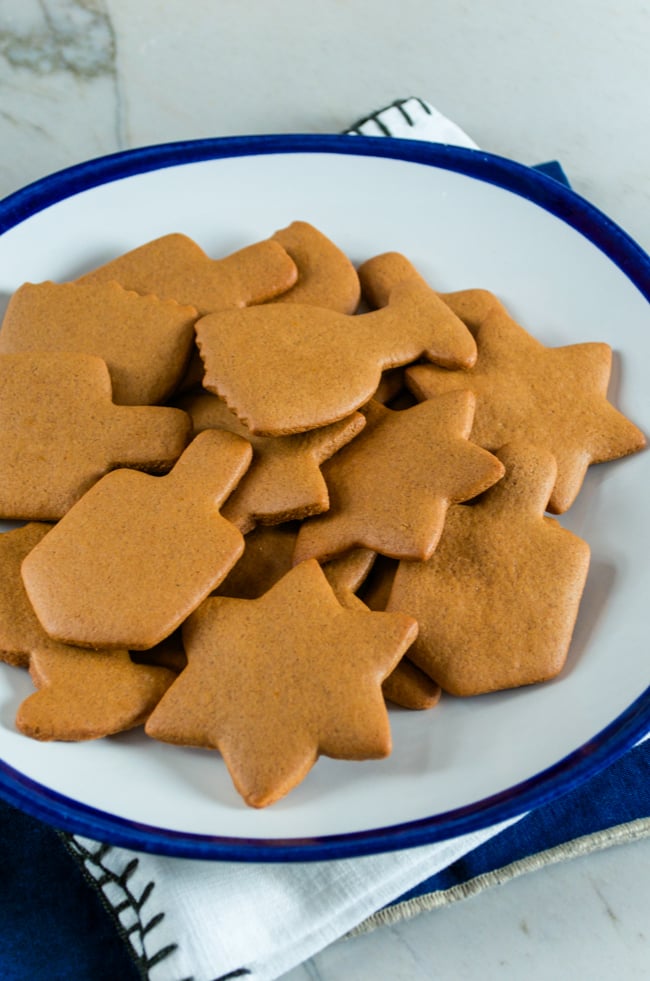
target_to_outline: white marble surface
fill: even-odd
[[[545,0],[495,0],[481,5],[453,0],[404,0],[398,5],[381,0],[323,0],[310,6],[302,0],[13,0],[0,0],[0,197],[53,170],[117,149],[178,139],[247,133],[340,131],[360,117],[402,96],[421,95],[458,122],[483,148],[529,163],[560,158],[576,189],[609,214],[646,248],[650,248],[650,129],[647,118],[650,89],[650,2],[646,0]],[[646,840],[544,869],[469,900],[351,940],[340,941],[289,974],[286,980],[455,979],[623,979],[650,978],[648,915],[650,911],[650,841]]]

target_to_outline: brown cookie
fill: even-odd
[[[106,363],[92,355],[50,352],[0,355],[0,430],[3,436],[0,446],[0,516],[5,518],[45,520],[57,520],[102,476],[115,467],[126,466],[158,472],[169,469],[186,446],[190,428],[189,416],[179,410],[165,407],[116,406],[111,399],[111,383]]]
[[[177,405],[190,415],[195,433],[211,428],[225,429],[248,439],[253,449],[253,461],[247,473],[221,510],[223,514],[246,534],[257,524],[275,524],[320,513],[329,507],[328,489],[320,470],[321,464],[355,436],[364,427],[365,419],[361,413],[354,413],[346,419],[307,433],[275,437],[257,436],[249,432],[221,399],[206,391],[178,400]]]
[[[322,568],[325,575],[340,602],[344,604],[347,596],[354,595],[366,579],[372,568],[377,556],[372,550],[364,548],[355,548],[323,564]]]
[[[184,373],[193,347],[195,321],[199,315],[193,307],[182,307],[173,300],[161,301],[153,296],[144,296],[125,290],[116,283],[102,283],[85,285],[47,283],[25,284],[18,289],[9,302],[0,333],[0,354],[42,351],[63,351],[97,355],[107,363],[112,383],[113,401],[125,405],[151,405],[164,401],[174,390]]]
[[[391,673],[385,680],[382,686],[384,697],[389,701],[404,708],[421,711],[433,708],[438,704],[441,694],[441,689],[431,678],[413,664],[408,655],[404,655]],[[358,599],[369,609],[375,611],[385,611],[394,575],[399,564],[397,560],[390,559],[381,555],[377,555],[372,567],[359,587]],[[336,565],[335,561],[327,565]]]
[[[224,580],[215,591],[215,595],[241,599],[257,599],[271,588],[291,569],[298,524],[292,523],[271,526],[258,526],[245,536],[245,547],[242,555]]]
[[[20,572],[22,561],[50,530],[51,525],[43,523],[31,523],[0,534],[0,661],[27,668],[32,650],[41,649],[47,650],[61,647],[46,634],[36,616],[25,591]]]
[[[412,662],[410,658],[404,655],[389,676],[385,679],[382,688],[385,699],[401,707],[416,711],[425,711],[434,708],[440,701],[442,690],[438,684]]]
[[[379,385],[382,371],[425,357],[447,367],[468,368],[475,362],[475,344],[468,329],[426,284],[398,284],[391,293],[389,304],[380,310],[351,317],[313,306],[272,304],[243,310],[226,310],[201,318],[196,325],[197,340],[205,368],[204,387],[222,397],[252,432],[264,435],[279,435],[309,430],[343,419],[368,401]]]
[[[135,670],[126,651],[96,652],[84,651],[52,640],[38,621],[24,589],[20,569],[23,560],[51,529],[49,524],[31,523],[0,535],[0,659],[17,666],[28,667],[38,691],[22,702],[16,717],[17,728],[26,735],[41,740],[75,740],[96,738],[121,731],[143,723],[174,677],[171,672],[155,669]]]
[[[417,626],[409,616],[353,611],[341,607],[317,563],[312,560],[294,568],[258,600],[239,600],[221,597],[210,598],[191,616],[183,630],[189,664],[151,715],[144,730],[152,737],[173,743],[219,749],[238,791],[249,806],[264,807],[286,794],[305,777],[320,755],[356,760],[382,758],[391,751],[391,735],[380,684],[415,637]]]
[[[392,290],[398,283],[414,283],[431,287],[408,258],[398,252],[387,252],[373,257],[362,264],[358,272],[364,299],[372,308],[379,308],[387,305]],[[493,294],[483,289],[468,289],[454,292],[437,292],[438,297],[443,300],[464,323],[472,330],[482,321],[489,310],[500,304]]]
[[[165,639],[220,584],[243,550],[243,538],[237,529],[220,515],[218,508],[250,464],[251,448],[246,441],[230,433],[213,430],[197,435],[169,475],[157,478],[130,470],[113,471],[97,483],[30,553],[22,564],[23,581],[35,612],[49,634],[60,641],[84,647],[146,649]]]
[[[386,700],[402,707],[414,710],[425,710],[434,707],[440,699],[441,689],[435,682],[419,669],[404,655],[382,682],[382,692]],[[383,559],[367,549],[355,549],[350,552],[323,565],[322,569],[341,604],[349,609],[366,611],[370,608],[356,594],[356,590],[363,584],[376,558]]]
[[[446,691],[456,695],[472,695],[544,681],[557,675],[565,663],[589,566],[589,546],[543,512],[555,481],[556,463],[549,451],[521,443],[504,446],[499,455],[507,471],[504,479],[473,504],[450,507],[438,548],[427,562],[401,562],[394,578],[387,610],[407,612],[417,619],[421,630],[408,656]]]
[[[279,243],[269,239],[246,247],[224,258],[212,260],[191,238],[175,232],[142,245],[78,278],[79,283],[117,282],[126,289],[145,295],[153,294],[162,299],[169,299],[195,307],[202,315],[226,307],[240,307],[273,299],[295,284],[297,277],[296,266]]]
[[[181,628],[177,628],[173,633],[151,648],[141,651],[134,651],[130,652],[131,659],[136,663],[164,667],[178,675],[185,668],[187,661],[182,642]]]
[[[16,717],[16,727],[24,734],[38,740],[80,741],[94,739],[124,731],[143,724],[176,677],[175,673],[164,668],[133,663],[127,651],[87,651],[69,647],[56,650],[39,650],[32,654],[30,661],[30,674],[38,690],[20,704]]]
[[[422,403],[402,412],[395,412],[372,401],[366,408],[367,425],[362,433],[323,467],[332,502],[329,511],[303,523],[297,539],[295,562],[314,556],[324,561],[359,545],[392,558],[426,559],[433,552],[440,536],[449,504],[476,496],[503,476],[503,467],[495,457],[468,441],[473,415],[473,396],[468,392],[457,392],[434,403]]]
[[[351,315],[356,311],[360,298],[360,285],[357,273],[350,259],[328,238],[312,225],[303,221],[294,221],[287,227],[275,233],[271,238],[281,245],[296,264],[298,271],[297,283],[287,292],[278,297],[275,302],[308,304],[327,308]]]
[[[577,496],[589,464],[612,460],[640,450],[647,444],[644,434],[606,399],[613,352],[605,343],[585,343],[553,348],[545,347],[514,321],[496,297],[483,289],[440,294],[440,298],[465,322],[477,341],[478,357],[471,371],[443,370],[433,364],[412,366],[405,371],[406,384],[420,400],[456,390],[469,388],[476,395],[476,409],[471,439],[492,452],[509,441],[522,439],[549,449],[558,461],[558,478],[548,505],[551,512],[564,513]],[[397,284],[422,283],[422,277],[406,258],[398,253],[387,253],[373,258],[358,269],[365,296],[372,305],[385,303]]]

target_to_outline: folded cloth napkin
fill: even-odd
[[[208,981],[245,976],[254,981],[275,979],[344,934],[365,929],[456,899],[541,864],[650,833],[650,741],[629,753],[592,782],[525,816],[444,842],[391,853],[312,863],[265,864],[201,861],[139,853],[58,832],[0,802],[0,976],[6,981],[38,981],[42,978],[73,977],[78,981],[143,981]],[[355,123],[348,132],[382,136],[390,135],[476,147],[463,131],[422,99],[403,99]],[[543,168],[558,179],[565,179],[558,163],[551,162]]]

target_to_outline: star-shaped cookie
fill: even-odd
[[[409,388],[419,399],[427,399],[461,388],[470,388],[476,396],[476,409],[471,439],[492,452],[510,441],[524,439],[553,453],[557,461],[557,479],[547,507],[552,513],[563,513],[570,507],[579,492],[589,465],[616,459],[642,449],[647,444],[644,434],[608,401],[607,394],[613,352],[606,343],[583,343],[551,348],[544,346],[513,320],[504,307],[494,298],[494,304],[484,303],[485,316],[473,328],[478,350],[477,363],[469,372],[443,371],[431,364],[409,367],[404,374]]]
[[[223,515],[246,534],[257,524],[275,524],[320,513],[329,507],[328,490],[319,466],[354,437],[365,426],[365,418],[358,412],[338,422],[306,433],[274,437],[255,436],[244,426],[221,399],[209,393],[202,392],[182,399],[175,403],[190,415],[195,433],[211,428],[228,430],[249,440],[253,449],[253,459],[250,468],[222,509]]]
[[[417,624],[406,615],[352,611],[341,607],[317,562],[310,561],[294,568],[258,600],[240,600],[221,597],[207,599],[183,627],[188,665],[151,715],[144,730],[152,737],[173,743],[219,749],[240,796],[252,807],[265,807],[286,794],[304,778],[320,755],[356,760],[382,758],[391,751],[391,735],[380,684],[416,636]]]
[[[146,243],[77,278],[77,283],[103,283],[115,281],[126,289],[142,294],[152,294],[162,299],[171,299],[194,307],[203,314],[226,307],[261,303],[277,296],[295,284],[297,277],[296,266],[279,243],[268,239],[243,248],[221,259],[210,258],[200,246],[186,235],[173,233]]]
[[[475,399],[470,392],[454,392],[434,402],[424,402],[398,413],[373,401],[366,408],[367,426],[356,439],[325,464],[323,470],[330,492],[330,510],[302,523],[297,540],[295,562],[314,556],[324,561],[359,545],[393,558],[427,559],[436,548],[449,504],[470,499],[488,488],[503,475],[503,466],[493,455],[468,441]]]
[[[498,451],[507,473],[502,480],[472,504],[451,506],[437,549],[427,562],[400,562],[386,609],[410,613],[419,622],[419,635],[408,656],[447,692],[465,696],[540,682],[558,675],[565,663],[588,571],[590,551],[587,544],[544,513],[556,476],[555,459],[547,450],[515,442]]]
[[[197,341],[205,367],[204,387],[222,398],[252,432],[263,435],[279,435],[307,431],[342,419],[366,403],[377,389],[383,370],[412,362],[423,356],[447,367],[468,368],[475,362],[475,343],[467,327],[425,283],[401,283],[391,291],[389,304],[378,311],[351,316],[305,304],[271,304],[239,310],[224,310],[200,319],[196,325]]]

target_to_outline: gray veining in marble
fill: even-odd
[[[21,159],[23,183],[86,158],[124,147],[123,104],[117,66],[117,42],[106,0],[0,0],[0,145],[12,147],[12,155]],[[0,156],[0,183],[9,178],[8,154]]]
[[[31,3],[21,0],[20,4],[5,0],[0,6],[0,54],[14,68],[26,68],[39,75],[61,70],[86,78],[115,74],[115,37],[110,17],[103,0],[39,0]]]

